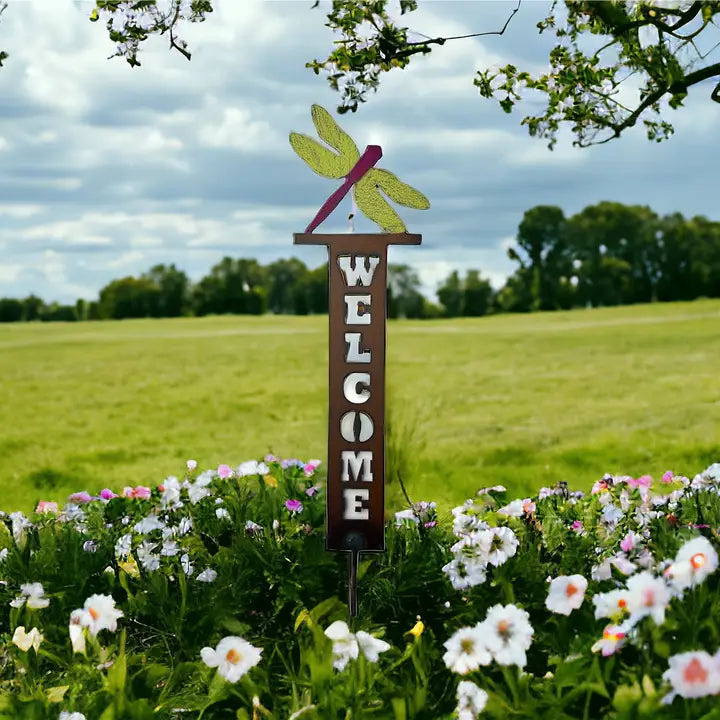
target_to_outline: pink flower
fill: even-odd
[[[630,478],[629,477],[628,482],[629,487],[633,488],[644,487],[649,487],[652,483],[652,477],[648,475],[644,475],[636,479]]]
[[[305,494],[310,497],[312,497],[321,489],[321,485],[315,485],[305,490]]]
[[[285,502],[286,507],[291,513],[300,512],[303,510],[303,504],[298,500],[294,499],[290,499]]]
[[[264,458],[265,463],[278,462],[279,460],[280,459],[272,454],[267,454]]]
[[[634,534],[630,531],[622,540],[620,544],[621,549],[625,552],[629,552],[633,549],[634,541]]]
[[[605,480],[600,480],[595,482],[591,490],[591,494],[596,494],[607,491],[608,485]]]
[[[437,525],[437,521],[430,521],[423,523],[423,525],[426,528],[431,528],[436,526]]]
[[[186,461],[186,465],[189,472],[193,472],[197,467],[197,462],[191,459]]]
[[[100,493],[100,497],[104,500],[109,500],[117,497],[117,495],[111,490],[107,488],[104,488]]]
[[[134,488],[126,486],[123,490],[123,497],[135,499],[143,499],[148,500],[151,496],[151,491],[148,487],[142,486],[138,486]]]
[[[668,699],[668,703],[675,694],[685,698],[697,698],[717,694],[720,690],[720,670],[716,661],[706,651],[696,651],[677,654],[669,658],[669,667],[662,677],[670,683],[674,691]]]
[[[673,482],[674,476],[673,472],[668,470],[663,474],[662,478],[662,482],[667,483]]]
[[[571,529],[576,532],[582,532],[584,529],[582,521],[578,520],[575,520],[571,525]]]
[[[82,491],[77,493],[71,494],[68,498],[68,502],[75,504],[79,504],[91,502],[94,498],[86,491]]]
[[[40,501],[37,506],[35,510],[36,513],[58,513],[58,505],[56,502],[48,501]]]
[[[220,464],[217,470],[218,476],[222,479],[226,479],[230,478],[233,474],[233,470],[229,465],[225,464]]]

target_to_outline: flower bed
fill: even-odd
[[[72,495],[63,509],[45,501],[29,519],[21,513],[3,514],[0,540],[0,718],[122,719],[127,718],[462,718],[687,718],[720,719],[720,596],[718,592],[718,529],[720,525],[720,464],[690,479],[666,473],[662,479],[605,476],[587,496],[560,486],[542,489],[536,498],[510,500],[501,486],[483,490],[445,518],[438,518],[434,503],[417,503],[387,525],[387,553],[364,559],[359,572],[360,614],[349,627],[344,597],[347,558],[323,551],[324,491],[316,473],[319,463],[268,459],[199,473],[191,460],[184,478],[168,477],[158,488],[138,487]]]

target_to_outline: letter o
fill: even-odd
[[[340,431],[344,440],[348,442],[366,442],[373,436],[374,430],[374,424],[370,416],[366,413],[354,411],[350,411],[342,416],[340,423]]]
[[[343,385],[344,396],[348,402],[355,404],[361,404],[366,402],[370,396],[369,383],[370,385],[370,373],[364,372],[354,372],[348,374],[345,379]],[[365,384],[365,387],[358,392],[357,387]]]

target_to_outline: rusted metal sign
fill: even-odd
[[[424,196],[386,171],[374,167],[383,154],[379,146],[368,146],[361,157],[354,143],[322,108],[313,105],[313,118],[320,137],[338,152],[337,156],[312,138],[292,133],[290,139],[295,150],[319,174],[344,180],[343,184],[329,197],[305,231],[294,235],[294,243],[300,245],[327,245],[329,261],[329,415],[327,480],[326,550],[350,552],[349,589],[350,615],[357,615],[356,581],[358,560],[360,552],[381,552],[385,550],[384,524],[385,424],[385,366],[387,303],[387,248],[391,244],[417,245],[421,243],[421,235],[406,233],[404,224],[380,193],[380,188],[393,200],[411,207],[425,208],[430,205]],[[351,189],[359,209],[388,232],[376,234],[313,234],[313,230],[321,224]]]

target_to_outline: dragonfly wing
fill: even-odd
[[[341,178],[348,174],[355,162],[342,155],[338,155],[314,139],[306,135],[292,132],[289,137],[290,144],[298,155],[317,173],[325,177],[337,179]]]
[[[351,169],[360,158],[360,154],[356,145],[350,136],[341,129],[329,112],[319,105],[313,104],[311,110],[312,118],[317,131],[320,138],[342,156],[347,159],[348,165],[348,169],[345,174]]]
[[[378,225],[386,232],[397,233],[406,232],[406,228],[402,220],[381,194],[373,177],[374,173],[370,170],[354,185],[354,196],[357,207],[372,221]]]
[[[428,209],[430,206],[430,202],[421,192],[401,181],[391,172],[379,168],[374,170],[374,178],[375,182],[384,193],[393,201],[404,206],[416,209]]]

